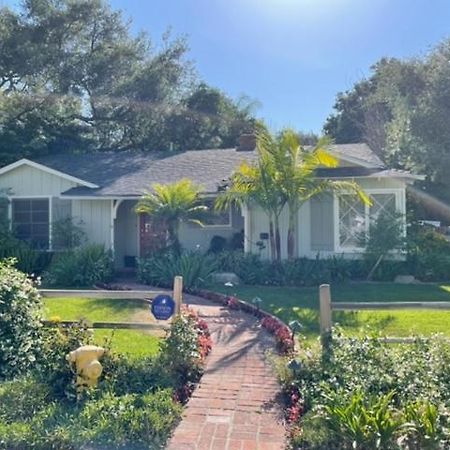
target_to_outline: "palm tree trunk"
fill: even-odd
[[[288,259],[292,260],[295,256],[295,211],[293,207],[289,207],[288,231],[287,240],[287,249]]]
[[[170,246],[172,250],[176,255],[180,255],[181,253],[181,245],[179,239],[179,223],[174,223],[169,225],[168,229],[171,243],[170,242]]]
[[[276,257],[276,261],[280,261],[281,259],[281,241],[279,223],[279,217],[275,216],[274,220],[275,228],[275,245],[276,253],[275,251]]]
[[[270,243],[271,259],[273,262],[276,258],[276,248],[275,239],[274,228],[274,224],[272,219],[270,219],[269,226],[269,235]]]

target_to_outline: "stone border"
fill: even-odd
[[[196,289],[189,292],[205,299],[222,305],[234,310],[238,310],[254,316],[259,319],[262,326],[273,335],[277,343],[278,350],[283,354],[293,354],[297,351],[294,334],[290,327],[277,317],[239,298],[203,289]]]

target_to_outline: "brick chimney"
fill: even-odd
[[[256,147],[256,136],[253,134],[242,134],[239,138],[239,143],[237,149],[237,151],[254,151]]]

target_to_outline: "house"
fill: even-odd
[[[257,156],[253,145],[248,145],[248,140],[242,139],[239,148],[187,151],[180,153],[123,153],[62,154],[33,159],[22,159],[0,169],[0,192],[6,192],[9,200],[7,214],[19,237],[31,242],[42,249],[54,250],[55,245],[52,233],[52,222],[69,217],[82,226],[90,242],[102,244],[114,252],[117,268],[129,265],[138,257],[152,249],[162,236],[148,216],[135,214],[137,200],[155,183],[171,183],[186,177],[200,185],[206,202],[213,202],[223,184],[243,161],[256,161]],[[352,195],[324,195],[314,198],[301,207],[297,220],[296,255],[310,257],[340,254],[356,255],[362,251],[358,246],[357,234],[368,228],[370,218],[384,211],[405,213],[405,188],[418,177],[403,171],[388,169],[366,144],[334,145],[332,152],[340,161],[339,167],[319,169],[317,177],[355,180],[372,196],[373,206],[366,206]],[[241,208],[233,208],[224,213],[213,213],[203,228],[193,224],[183,224],[180,234],[181,243],[185,248],[207,250],[212,238],[217,235],[230,238],[237,233],[244,233],[245,251],[260,253],[263,258],[269,258],[268,231],[268,218],[256,205]],[[288,214],[282,213],[281,223],[286,224]]]

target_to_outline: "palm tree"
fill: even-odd
[[[271,255],[272,260],[280,260],[281,256],[281,245],[279,225],[279,218],[286,201],[282,196],[279,190],[276,186],[276,168],[272,154],[272,149],[276,144],[271,135],[264,129],[260,129],[257,134],[257,146],[258,160],[256,164],[252,165],[246,163],[242,163],[238,170],[233,174],[229,182],[228,188],[218,196],[215,206],[218,209],[228,208],[233,204],[237,204],[241,207],[245,205],[258,205],[267,215],[269,219],[269,236]]]
[[[349,192],[359,196],[362,202],[370,205],[370,199],[356,182],[322,179],[316,177],[316,171],[321,167],[337,167],[339,161],[328,152],[333,142],[328,138],[324,137],[319,139],[316,145],[312,149],[307,149],[301,145],[297,134],[293,130],[287,129],[281,133],[276,146],[272,147],[273,160],[276,167],[276,184],[281,196],[287,200],[288,212],[287,254],[289,259],[295,258],[295,228],[296,218],[302,205],[313,197],[325,192]]]
[[[334,167],[338,166],[338,160],[329,153],[329,149],[332,143],[329,138],[321,138],[312,149],[307,149],[301,146],[298,136],[293,130],[286,129],[276,138],[272,137],[266,129],[261,128],[256,132],[258,160],[253,166],[244,162],[231,177],[229,187],[217,198],[216,207],[223,208],[235,203],[242,205],[255,204],[261,207],[268,216],[269,220],[269,234],[272,259],[280,260],[281,252],[279,219],[284,207],[288,205],[287,255],[291,260],[295,255],[295,228],[296,218],[302,205],[311,198],[324,192],[337,191],[354,193],[365,203],[370,203],[369,199],[362,189],[354,182],[323,179],[316,178],[316,170],[321,167]]]
[[[143,195],[136,207],[136,212],[150,215],[154,220],[164,224],[167,228],[169,247],[173,249],[176,253],[180,253],[181,249],[179,238],[179,227],[182,222],[188,222],[197,224],[203,226],[201,219],[208,208],[205,205],[201,205],[199,196],[200,190],[198,186],[194,185],[192,181],[188,179],[183,179],[175,183],[166,185],[160,184],[154,184],[151,191]]]

